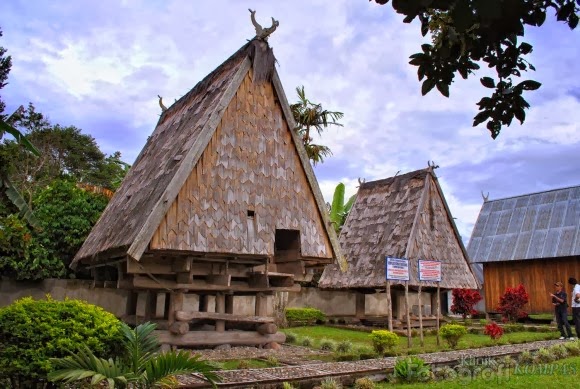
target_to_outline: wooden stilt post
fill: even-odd
[[[439,329],[440,327],[440,304],[441,306],[440,299],[440,285],[438,281],[437,285],[436,300],[436,331],[437,329],[436,336],[437,344],[439,347],[440,343]]]
[[[422,286],[423,285],[419,284],[418,289],[418,296],[419,304],[418,302],[419,308],[419,318],[420,338],[420,344],[422,348],[424,345],[423,323],[423,316],[422,311],[421,296]]]
[[[126,313],[127,321],[129,321],[130,322],[126,324],[130,324],[137,325],[137,311],[138,293],[132,290],[128,293],[126,305]]]
[[[181,291],[170,292],[169,306],[168,315],[168,325],[171,326],[175,321],[175,312],[178,311],[183,310],[184,293]]]
[[[392,306],[391,287],[390,282],[388,279],[386,282],[387,313],[388,329],[389,331],[393,331],[393,315]]]
[[[405,281],[405,304],[406,320],[407,330],[408,348],[411,348],[412,344],[411,331],[411,322],[410,318],[409,299],[409,294],[408,281]]]
[[[216,294],[216,298],[215,309],[216,313],[225,313],[225,295],[223,292],[219,292]],[[225,330],[225,321],[223,320],[216,320],[215,327],[217,332],[224,332]]]
[[[149,321],[152,319],[156,318],[157,304],[157,298],[158,296],[156,291],[148,290],[146,293],[145,316],[145,321]]]
[[[362,293],[358,292],[357,291],[355,298],[355,317],[360,320],[360,319],[364,319],[365,315],[366,307],[366,295]]]
[[[232,294],[227,294],[225,297],[225,313],[233,314],[234,312],[234,295]]]
[[[255,303],[255,315],[258,316],[266,316],[267,314],[267,296],[263,293],[257,293]]]

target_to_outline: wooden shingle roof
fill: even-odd
[[[321,288],[339,289],[358,288],[385,288],[385,256],[410,258],[410,285],[418,285],[417,259],[441,260],[443,277],[440,286],[444,288],[478,288],[477,282],[470,268],[466,252],[436,177],[431,168],[427,168],[382,180],[364,183],[360,187],[356,199],[339,238],[342,250],[348,263],[348,270],[343,273],[334,265],[327,266],[319,282]],[[425,286],[434,286],[435,284],[421,283]]]
[[[468,246],[471,261],[478,263],[515,260],[524,260],[561,257],[580,255],[580,186],[572,187],[484,202],[471,236]]]
[[[75,257],[73,265],[80,261],[93,264],[127,256],[138,261],[148,248],[153,235],[210,142],[228,106],[248,74],[254,70],[256,56],[262,61],[265,56],[258,56],[256,50],[264,47],[265,43],[254,40],[246,44],[162,114],[157,126],[106,209]],[[302,142],[293,131],[289,131],[305,175],[308,188],[312,195],[332,247],[332,256],[344,266],[337,238],[328,220],[324,201]],[[279,78],[272,61],[271,83],[288,129],[295,129],[293,117]]]

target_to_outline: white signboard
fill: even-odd
[[[420,281],[426,281],[441,282],[441,261],[427,260],[418,260],[419,278]]]
[[[390,280],[409,281],[409,262],[407,259],[388,257],[386,257],[386,279]]]

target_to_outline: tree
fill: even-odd
[[[19,192],[9,178],[8,164],[0,152],[0,201],[4,198],[8,199],[8,208],[12,207],[16,209],[20,214],[30,225],[34,226],[37,224],[30,208]],[[9,116],[4,115],[5,104],[0,95],[0,141],[6,133],[12,136],[19,148],[21,147],[24,153],[35,156],[39,156],[39,152],[13,124],[17,119],[22,107],[13,114]],[[0,90],[7,85],[6,81],[12,65],[10,56],[6,56],[6,49],[0,45]],[[0,37],[2,36],[2,32],[0,28]]]
[[[514,322],[516,319],[526,317],[527,313],[523,309],[529,300],[529,296],[524,286],[521,283],[519,286],[514,288],[510,287],[506,288],[505,293],[501,296],[497,311],[502,314],[504,321]]]
[[[291,105],[291,109],[297,126],[295,130],[302,140],[307,152],[308,156],[315,166],[318,162],[323,162],[325,157],[332,155],[331,150],[326,146],[312,143],[313,139],[311,135],[314,129],[320,135],[329,125],[343,126],[336,121],[344,117],[342,112],[324,110],[321,105],[313,103],[305,96],[304,86],[295,88],[299,99],[297,103]]]
[[[467,318],[467,315],[473,315],[477,313],[474,308],[477,303],[482,300],[482,296],[480,294],[477,290],[465,289],[458,289],[452,289],[452,301],[451,312],[455,314],[461,314],[464,320]]]
[[[449,97],[449,87],[457,74],[466,79],[481,67],[475,62],[483,62],[497,73],[497,80],[487,76],[479,79],[483,86],[494,90],[491,96],[482,98],[477,104],[480,112],[474,117],[473,127],[485,122],[494,140],[499,134],[503,125],[509,126],[515,117],[522,125],[526,116],[525,112],[530,106],[523,96],[524,91],[536,90],[542,85],[538,82],[530,79],[516,83],[515,79],[522,76],[522,72],[536,69],[524,57],[533,50],[532,45],[522,41],[518,42],[518,37],[524,37],[526,26],[542,26],[550,9],[556,14],[556,20],[566,22],[571,29],[576,28],[580,19],[580,1],[576,0],[393,0],[392,5],[396,12],[405,15],[404,22],[409,23],[418,17],[421,23],[421,33],[424,37],[430,32],[433,42],[421,45],[422,52],[411,55],[410,64],[418,67],[418,81],[425,79],[422,84],[422,95],[428,94],[435,86],[443,96]],[[374,0],[380,4],[386,4],[390,0]]]
[[[332,223],[336,233],[339,234],[341,229],[345,222],[349,212],[353,205],[356,198],[356,194],[351,196],[348,201],[344,204],[345,186],[343,183],[339,183],[336,187],[334,192],[333,199],[332,203],[329,208],[329,216],[331,223]]]
[[[193,355],[187,350],[160,352],[160,345],[153,331],[157,325],[150,323],[141,324],[133,330],[122,322],[121,327],[124,337],[123,346],[125,350],[123,358],[111,359],[106,360],[95,356],[91,350],[85,345],[78,354],[63,358],[56,358],[50,359],[56,369],[48,375],[50,381],[57,382],[91,381],[91,385],[98,385],[103,382],[107,382],[109,388],[119,387],[124,388],[134,388],[175,387],[177,383],[175,376],[183,374],[199,373],[215,387],[215,383],[220,379],[213,371],[215,367],[211,364]]]

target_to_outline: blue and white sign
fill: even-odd
[[[388,280],[409,281],[409,262],[407,259],[390,257],[386,257],[386,279]]]

